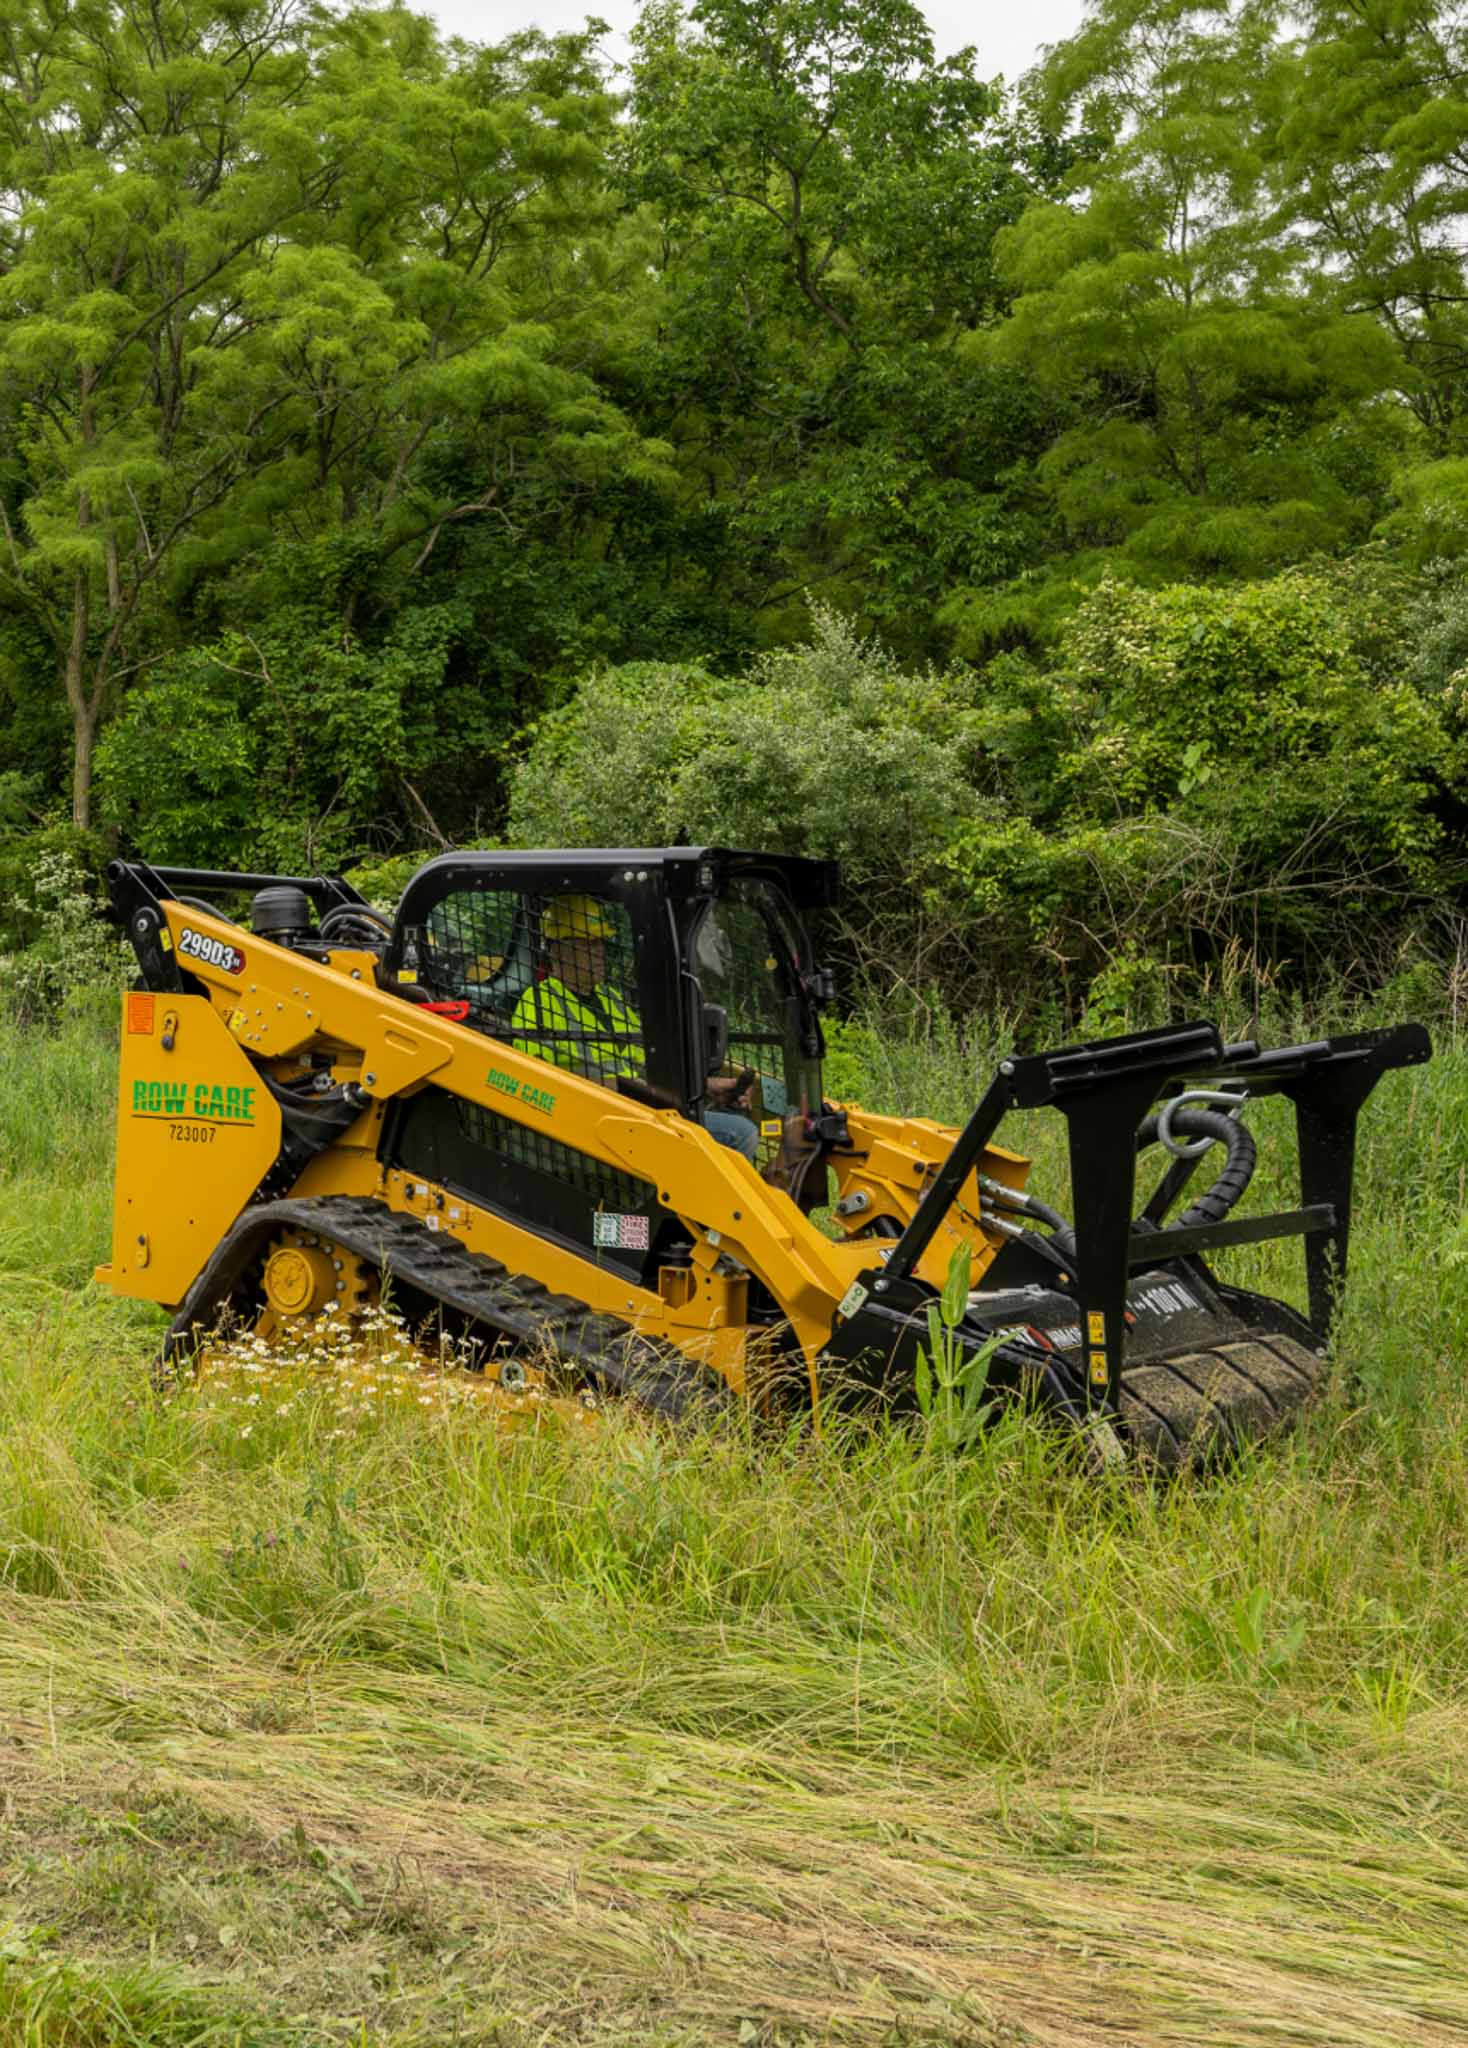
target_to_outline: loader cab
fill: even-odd
[[[787,1118],[820,1112],[822,1042],[817,1008],[829,980],[815,966],[803,914],[836,901],[835,864],[707,847],[643,850],[458,853],[437,858],[420,870],[405,890],[380,974],[384,984],[412,998],[467,1005],[464,1021],[486,1034],[647,1102],[699,1119],[709,1105],[708,1080],[716,1074],[754,1073],[748,1113],[757,1133],[758,1163],[767,1166],[779,1150]]]

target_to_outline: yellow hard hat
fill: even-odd
[[[594,898],[583,893],[552,898],[542,917],[542,935],[545,942],[552,943],[580,938],[605,939],[612,933],[603,905]]]

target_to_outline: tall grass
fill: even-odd
[[[640,2041],[1449,2041],[1468,2028],[1468,1573],[1461,1567],[1468,1514],[1468,1267],[1449,1262],[1468,1170],[1468,1051],[1386,1080],[1364,1126],[1353,1272],[1329,1395],[1292,1436],[1207,1479],[1164,1487],[1089,1480],[1042,1430],[1004,1426],[959,1460],[910,1430],[673,1438],[615,1416],[588,1441],[553,1424],[509,1438],[464,1409],[338,1400],[329,1387],[280,1404],[211,1386],[156,1400],[143,1373],[156,1315],[95,1297],[86,1275],[106,1247],[111,1055],[92,1029],[45,1041],[0,1032],[0,1718],[20,1820],[8,1834],[9,1912],[28,1941],[1,1969],[0,2041],[181,2040],[237,2009],[240,2037]],[[862,1078],[875,1106],[962,1113],[982,1057],[954,1036],[931,1048],[885,1042]],[[133,1984],[133,2033],[20,2031],[58,1943],[78,2011]],[[1244,1254],[1251,1283],[1299,1292],[1287,1245]],[[1056,1135],[1033,1121],[1037,1184],[1064,1193]],[[1277,1160],[1261,1176],[1260,1203],[1293,1193]],[[1250,1117],[1264,1139],[1286,1135],[1270,1103]]]

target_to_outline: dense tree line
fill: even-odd
[[[610,71],[591,33],[465,46],[404,8],[328,12],[296,0],[4,0],[0,32],[0,861],[13,900],[1,938],[25,937],[20,878],[39,847],[137,845],[159,859],[324,865],[505,833],[704,831],[841,853],[892,914],[887,939],[917,980],[961,959],[985,987],[1037,972],[1073,1004],[1094,979],[1210,973],[1233,954],[1312,973],[1354,949],[1373,973],[1442,938],[1459,877],[1468,608],[1457,578],[1468,539],[1468,11],[1449,1],[1096,0],[1081,32],[1016,87],[985,77],[982,49],[940,61],[910,0],[647,0],[626,76]]]

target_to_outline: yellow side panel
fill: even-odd
[[[117,1292],[176,1306],[278,1155],[281,1141],[280,1110],[223,1020],[205,997],[131,993],[123,997],[112,1264],[98,1275]]]

